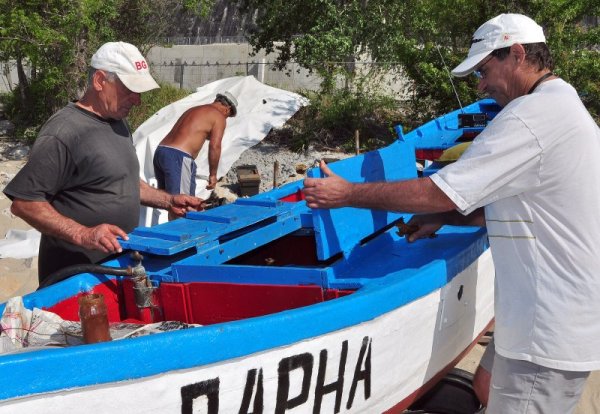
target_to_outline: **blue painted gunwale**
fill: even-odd
[[[440,239],[445,246],[450,242],[460,250],[450,257],[425,261],[418,267],[406,268],[377,279],[372,279],[352,295],[297,309],[260,317],[143,337],[77,347],[33,351],[0,357],[0,400],[41,393],[142,378],[167,372],[211,364],[287,345],[372,320],[442,287],[487,249],[487,238],[485,230],[473,228],[443,229],[438,239],[424,241],[417,250],[427,250],[427,244],[435,251],[441,250]],[[48,306],[94,286],[98,281],[93,275],[85,274],[77,278],[65,281],[38,292],[28,295],[25,299],[26,306]],[[407,254],[416,253],[411,250],[412,245],[406,245]]]
[[[395,234],[395,227],[386,231],[367,243],[343,252],[343,257],[328,268],[316,269],[314,278],[305,283],[338,288],[358,288],[352,295],[301,308],[259,317],[151,336],[63,349],[47,349],[8,355],[0,357],[0,401],[29,395],[141,378],[177,370],[203,366],[291,344],[369,321],[439,289],[475,260],[488,248],[486,231],[482,229],[454,227],[442,229],[438,238],[409,245]],[[188,219],[172,222],[173,232],[165,231],[164,243],[152,253],[174,255],[178,258],[174,263],[158,256],[144,265],[155,280],[169,281],[179,277],[187,263],[213,271],[230,256],[215,258],[219,250],[214,237],[210,241],[206,233],[215,236],[214,229],[197,233],[187,231]],[[259,229],[265,238],[281,236],[312,225],[312,218],[304,202],[285,205],[276,200],[301,189],[301,182],[292,184],[253,197],[247,206],[271,210],[267,224]],[[113,277],[83,274],[24,297],[25,307],[49,307]],[[406,135],[399,134],[401,141],[427,148],[429,136],[443,136],[443,146],[448,146],[460,136],[449,114],[441,120],[432,121]],[[282,284],[281,274],[295,273],[292,268],[281,268],[268,274],[261,282]],[[140,230],[132,235],[130,247],[145,246],[144,241],[153,230]],[[230,220],[224,224],[241,229],[266,220],[263,214],[254,221]],[[232,277],[247,278],[252,266],[226,266],[234,272]],[[465,107],[463,112],[481,112],[482,106],[494,104],[488,100]],[[127,265],[128,259],[118,258],[105,264],[114,266]],[[295,284],[313,270],[299,269]],[[216,218],[203,220],[217,227],[223,220]],[[227,249],[233,254],[241,254],[243,249],[235,251],[234,241]],[[220,280],[217,271],[211,277]],[[199,254],[204,254],[202,261],[198,261]],[[0,313],[6,305],[0,304]],[[274,229],[289,226],[283,230]]]

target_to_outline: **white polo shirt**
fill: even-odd
[[[540,84],[534,93],[512,100],[476,139],[459,160],[430,177],[465,215],[484,205],[489,239],[496,269],[495,307],[496,311],[495,343],[497,352],[504,357],[529,361],[551,368],[574,371],[600,370],[600,130],[587,111],[573,88],[560,78]]]

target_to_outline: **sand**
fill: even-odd
[[[8,298],[26,294],[35,290],[38,286],[37,275],[37,257],[24,259],[0,258],[0,302],[5,302]],[[4,238],[8,230],[13,229],[30,229],[31,227],[24,221],[10,213],[10,200],[2,193],[0,193],[0,237]],[[16,173],[25,163],[21,160],[6,160],[0,162],[0,189],[3,189]]]
[[[4,302],[11,297],[26,294],[33,291],[37,288],[37,257],[30,259],[16,259],[4,258],[0,259],[0,303]],[[577,414],[600,414],[600,372],[593,372],[588,380],[583,395],[575,412]],[[11,229],[27,229],[31,228],[27,223],[10,213],[10,201],[4,194],[0,194],[0,237],[4,237],[7,231]],[[0,162],[0,189],[3,189],[6,184],[25,163],[21,160],[5,160]],[[477,343],[473,350],[456,366],[470,372],[474,372],[485,348]]]

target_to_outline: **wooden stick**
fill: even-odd
[[[274,161],[273,178],[273,188],[277,188],[278,184],[277,182],[278,180],[278,174],[279,164],[277,160]]]
[[[359,134],[359,130],[355,130],[355,151],[356,155],[359,155],[360,153],[360,143]]]

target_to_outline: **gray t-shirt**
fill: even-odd
[[[137,225],[140,205],[139,166],[129,130],[124,121],[103,119],[70,103],[51,117],[42,128],[32,149],[27,163],[3,191],[11,199],[17,198],[30,201],[47,201],[60,213],[86,226],[93,226],[103,223],[115,224],[128,233]],[[40,246],[39,259],[39,277],[42,281],[48,274],[72,264],[95,263],[108,256],[100,251],[90,251],[53,237],[43,235]]]

